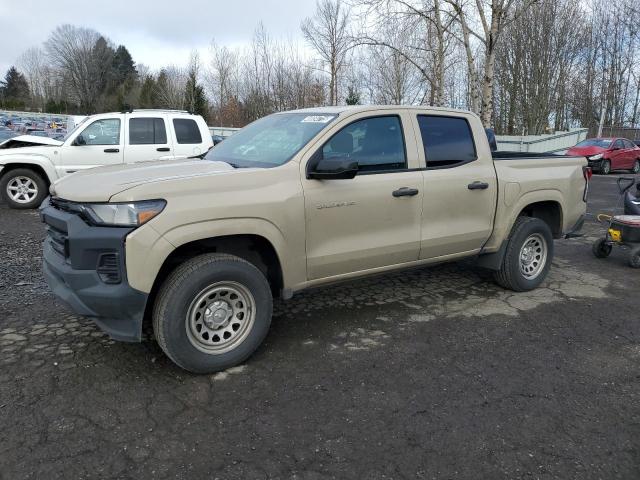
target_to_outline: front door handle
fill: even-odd
[[[393,197],[411,196],[415,196],[419,193],[418,189],[406,187],[403,187],[399,189],[392,192]]]
[[[105,151],[103,152],[108,153],[118,153],[119,151],[119,149],[117,148],[107,148],[103,150]]]
[[[482,189],[483,190],[488,188],[489,184],[485,182],[475,181],[469,184],[468,185],[468,189],[471,190],[478,190]]]
[[[170,151],[170,148],[168,147],[160,147],[156,149],[159,152],[166,152]]]

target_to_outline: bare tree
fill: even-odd
[[[44,108],[45,97],[44,86],[49,69],[44,51],[39,47],[31,47],[24,52],[19,58],[17,63],[21,70],[25,75],[29,84],[30,90],[32,96],[31,107]]]
[[[175,66],[169,66],[162,69],[158,75],[156,83],[156,91],[155,93],[161,107],[166,108],[185,109],[185,97],[184,93],[188,77],[188,73],[186,69]]]
[[[352,44],[348,30],[349,20],[349,10],[343,6],[341,0],[318,0],[316,4],[316,12],[314,17],[305,19],[302,23],[301,28],[304,36],[307,41],[319,54],[323,63],[329,67],[329,98],[331,105],[336,105],[338,101],[339,74],[344,65],[346,55]]]
[[[84,113],[91,113],[95,108],[97,100],[103,88],[104,78],[104,64],[105,50],[102,46],[95,48],[101,36],[95,30],[69,25],[61,25],[54,30],[45,44],[45,50],[50,58],[53,65],[62,70],[65,80],[68,84],[70,92]]]
[[[472,40],[477,40],[482,44],[484,53],[481,82],[479,87],[479,94],[481,101],[479,113],[483,123],[487,127],[491,125],[493,113],[493,97],[496,50],[501,34],[506,26],[529,8],[536,0],[476,0],[472,2],[466,2],[462,0],[444,0],[453,7],[462,30],[462,40],[467,57],[470,81],[475,80],[475,66],[473,55]],[[476,106],[478,91],[474,90],[476,86],[472,82],[471,89],[472,107]],[[480,23],[480,29],[472,29],[469,16]]]
[[[452,65],[450,61],[453,45],[451,29],[454,17],[443,10],[444,1],[439,0],[360,0],[359,4],[364,8],[365,16],[362,23],[368,27],[357,34],[359,45],[380,46],[387,48],[410,63],[422,75],[424,82],[430,86],[419,102],[440,106],[446,104],[445,93],[446,76]],[[398,32],[406,33],[405,41],[400,43],[393,40],[394,35],[390,35],[388,29],[390,25]]]

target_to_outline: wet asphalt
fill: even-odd
[[[590,220],[581,239],[556,241],[556,258],[549,279],[536,291],[518,294],[500,289],[481,271],[464,262],[386,275],[302,294],[276,306],[272,328],[262,348],[242,366],[211,376],[190,375],[171,364],[151,339],[138,345],[112,342],[87,320],[76,316],[47,290],[39,266],[44,231],[35,212],[15,211],[0,207],[0,479],[114,478],[335,479],[635,479],[640,478],[640,271],[627,267],[625,250],[618,249],[605,261],[591,256],[591,243],[604,229]],[[617,200],[615,176],[593,178],[588,213],[609,212]]]

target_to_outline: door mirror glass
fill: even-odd
[[[321,158],[313,169],[307,174],[307,178],[320,180],[325,179],[352,179],[358,174],[358,162],[347,158]]]

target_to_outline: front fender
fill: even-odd
[[[212,238],[236,235],[256,235],[264,238],[271,243],[278,257],[282,270],[284,288],[306,281],[306,261],[303,254],[300,259],[292,255],[293,249],[289,248],[284,236],[277,226],[267,220],[259,218],[233,218],[212,220],[182,225],[168,231],[162,236],[153,229],[152,222],[147,226],[134,231],[127,237],[126,248],[126,263],[128,280],[132,287],[144,292],[150,292],[157,276],[164,262],[175,249],[190,242]]]
[[[58,179],[58,176],[54,164],[47,155],[36,153],[29,153],[18,152],[14,153],[3,153],[0,157],[0,172],[13,165],[22,165],[27,166],[32,165],[40,167],[46,174],[50,183],[52,183]]]

